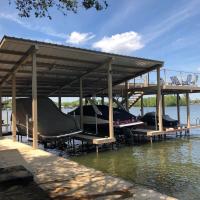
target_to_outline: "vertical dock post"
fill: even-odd
[[[128,81],[126,81],[125,84],[125,101],[126,99],[125,103],[125,107],[127,111],[129,110],[129,106],[128,93]]]
[[[0,85],[0,139],[2,136],[2,88]]]
[[[12,135],[13,141],[16,141],[16,80],[15,73],[12,78]]]
[[[61,91],[59,90],[58,104],[58,107],[61,112],[62,109],[62,102],[61,95]]]
[[[178,122],[178,126],[180,126],[180,97],[178,93],[177,94],[177,116]]]
[[[189,93],[186,93],[186,97],[187,111],[187,128],[191,129],[190,128],[190,104]],[[188,132],[189,134],[189,129]]]
[[[83,131],[83,89],[82,78],[80,78],[80,96],[79,100],[80,112],[80,127]]]
[[[108,64],[108,90],[109,106],[109,136],[110,138],[114,138],[113,120],[113,102],[112,87],[112,59]]]
[[[161,92],[160,77],[160,67],[162,66],[158,66],[157,69],[157,101],[158,113],[158,117],[159,131],[163,131],[163,127],[162,114],[162,99]]]
[[[33,148],[36,149],[38,148],[38,120],[37,103],[37,70],[36,55],[36,51],[34,51],[32,55],[32,118],[33,128],[32,132],[33,136]]]
[[[165,115],[165,96],[166,95],[162,94],[162,114]]]
[[[144,107],[143,98],[143,94],[141,97],[141,116],[145,115],[144,114]]]
[[[104,96],[102,96],[101,99],[101,104],[104,105]]]

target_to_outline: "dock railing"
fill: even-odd
[[[168,85],[181,86],[185,86],[200,87],[200,73],[194,72],[189,72],[181,71],[166,69],[162,69],[160,72],[160,80],[162,85]],[[150,86],[155,85],[157,84],[157,80],[156,71],[152,71],[143,75],[130,80],[129,83],[133,84],[136,86],[146,87]]]

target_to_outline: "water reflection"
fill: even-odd
[[[200,147],[200,136],[197,130],[190,138],[183,138],[171,139],[166,141],[154,143],[153,145],[148,144],[139,146],[121,148],[117,151],[101,152],[98,157],[93,153],[83,156],[73,158],[73,160],[90,167],[103,171],[112,175],[121,177],[130,181],[150,187],[169,195],[182,199],[199,199],[200,193],[200,155],[199,151]]]

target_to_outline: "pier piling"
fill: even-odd
[[[16,80],[15,73],[12,78],[12,135],[13,141],[16,141]]]

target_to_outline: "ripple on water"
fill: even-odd
[[[155,143],[153,145],[147,144],[139,146],[122,148],[117,151],[101,152],[98,157],[94,153],[74,158],[72,159],[85,165],[105,172],[115,176],[118,176],[133,182],[144,185],[157,190],[161,192],[178,198],[187,200],[192,199],[199,199],[200,195],[200,135],[196,135],[189,138],[181,138]]]

